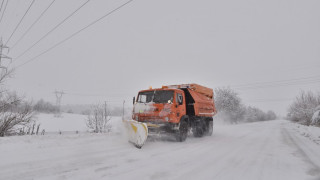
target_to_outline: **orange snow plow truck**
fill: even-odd
[[[137,98],[132,99],[134,104],[133,109],[132,120],[125,121],[129,132],[129,140],[138,147],[141,148],[146,140],[149,133],[161,134],[162,133],[169,133],[175,136],[176,140],[181,142],[186,140],[189,130],[191,129],[195,137],[201,137],[206,135],[210,136],[213,131],[213,116],[217,113],[214,102],[213,89],[196,84],[182,84],[180,85],[176,85],[162,86],[162,88],[143,90],[139,92]]]

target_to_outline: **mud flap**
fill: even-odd
[[[126,128],[127,132],[127,134],[129,142],[133,143],[137,148],[141,148],[143,146],[147,139],[148,135],[148,128],[146,123],[142,123],[134,120],[123,120],[123,122]]]

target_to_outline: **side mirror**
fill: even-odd
[[[133,104],[135,104],[135,95],[133,98]]]

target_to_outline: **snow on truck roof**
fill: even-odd
[[[162,87],[175,88],[187,88],[204,95],[212,99],[213,97],[213,89],[203,86],[193,83],[192,84],[188,84],[174,85],[164,86]]]
[[[155,90],[168,89],[166,90],[173,89],[177,89],[186,88],[204,95],[212,99],[213,97],[213,89],[203,86],[194,83],[190,84],[186,84],[174,85],[170,85],[164,86],[163,84],[162,88],[159,88],[153,89],[151,86],[149,90]],[[142,90],[145,91],[149,91],[147,90]]]

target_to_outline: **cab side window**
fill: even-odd
[[[178,93],[176,95],[176,102],[180,105],[184,104],[183,103],[183,98],[182,94]]]

